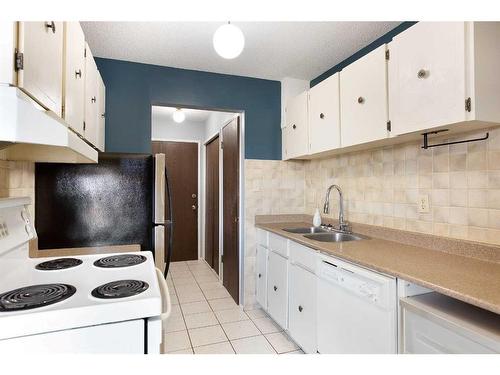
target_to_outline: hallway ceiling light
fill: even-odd
[[[213,45],[216,52],[222,57],[226,59],[233,59],[240,55],[243,50],[245,42],[245,39],[241,29],[233,25],[228,22],[228,23],[219,27],[215,32],[213,36]]]
[[[179,108],[175,110],[173,114],[173,120],[177,123],[182,123],[185,119],[185,113],[182,111],[183,110]]]

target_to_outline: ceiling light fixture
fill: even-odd
[[[213,45],[216,52],[222,57],[226,59],[233,59],[240,55],[243,50],[245,42],[245,39],[241,29],[235,26],[228,22],[228,23],[219,27],[215,32],[213,36]]]
[[[173,120],[177,123],[182,123],[185,119],[185,113],[181,110],[183,109],[178,108],[174,111],[173,116]]]

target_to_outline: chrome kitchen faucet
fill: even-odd
[[[339,231],[350,233],[351,231],[349,223],[344,221],[344,215],[343,196],[341,188],[337,184],[333,184],[328,187],[325,198],[324,206],[323,211],[325,214],[329,214],[330,208],[329,209],[330,193],[332,188],[334,188],[338,191],[339,195]]]

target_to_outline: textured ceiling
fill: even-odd
[[[212,47],[212,37],[214,32],[221,23],[207,22],[82,22],[86,37],[94,55],[101,57],[196,70],[278,80],[287,77],[311,80],[400,24],[400,22],[233,22],[243,30],[245,37],[245,48],[242,54],[234,60],[226,60],[218,56]]]

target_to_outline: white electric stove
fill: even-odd
[[[158,353],[161,341],[161,324],[168,314],[163,311],[169,309],[168,291],[164,278],[155,267],[152,253],[148,251],[129,253],[92,255],[52,258],[28,258],[28,241],[36,236],[27,207],[30,202],[28,198],[10,199],[0,199],[0,349],[4,355],[8,352],[59,353]]]

